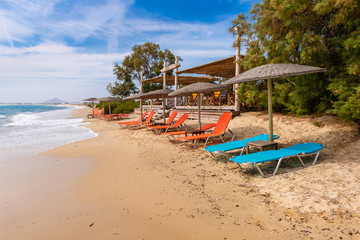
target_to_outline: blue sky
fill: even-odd
[[[248,13],[255,1],[239,0],[210,0],[206,1],[194,0],[190,1],[130,0],[71,0],[0,0],[0,103],[19,102],[41,102],[55,97],[68,101],[79,101],[84,98],[109,96],[106,87],[109,82],[115,81],[112,70],[115,62],[121,62],[123,58],[131,52],[131,47],[136,44],[142,44],[149,41],[159,44],[162,50],[166,48],[183,59],[181,69],[195,66],[230,56],[235,54],[235,50],[231,47],[234,38],[228,31],[232,20],[241,12]]]

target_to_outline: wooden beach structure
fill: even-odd
[[[235,55],[230,57],[219,60],[198,66],[179,71],[180,63],[179,65],[177,57],[174,64],[167,66],[165,61],[162,71],[163,75],[149,79],[142,79],[140,89],[142,93],[142,85],[145,83],[162,83],[164,89],[170,86],[174,86],[174,90],[177,90],[179,87],[199,82],[206,82],[219,83],[224,80],[234,77],[240,72],[239,61],[236,60],[240,57]],[[213,93],[202,96],[201,105],[202,118],[209,120],[216,120],[225,112],[230,112],[234,115],[240,114],[240,106],[239,106],[236,92],[238,87],[234,85],[233,89],[222,91],[214,91]],[[198,96],[195,92],[192,96],[181,97],[181,98],[166,99],[167,110],[169,110],[169,115],[173,111],[177,110],[179,114],[184,113],[189,113],[189,118],[197,119],[198,113]],[[160,112],[162,108],[162,99],[160,100],[149,100],[147,105],[142,105],[143,110],[149,111],[153,110]],[[171,70],[175,70],[175,75],[167,75],[166,72]],[[135,109],[135,112],[140,113],[141,112],[141,108],[139,109]]]

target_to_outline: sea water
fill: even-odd
[[[83,127],[82,118],[71,118],[71,113],[76,107],[53,106],[47,105],[0,105],[0,164],[5,161],[32,156],[50,149],[73,142],[94,137],[97,135],[88,128]]]

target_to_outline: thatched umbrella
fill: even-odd
[[[87,98],[82,100],[83,101],[91,101],[92,103],[92,107],[93,113],[94,115],[94,100],[95,102],[97,98]]]
[[[276,78],[280,78],[290,76],[294,76],[322,72],[326,72],[326,69],[316,67],[294,64],[266,64],[249,70],[230,79],[224,82],[224,84],[230,84],[246,82],[252,81],[265,80],[267,79],[268,93],[268,103],[269,125],[269,141],[273,142],[273,129],[272,106],[272,79]]]
[[[136,94],[134,94],[127,97],[122,100],[128,100],[141,99],[142,94],[140,93]]]
[[[173,90],[167,89],[161,89],[153,91],[146,93],[142,93],[134,94],[123,99],[126,100],[143,99],[160,98],[160,96],[163,100],[163,108],[164,122],[166,122],[165,115],[165,103],[164,99],[168,96],[169,93],[173,92]],[[143,110],[141,107],[141,115],[142,117],[142,112]]]
[[[207,94],[211,93],[215,91],[229,89],[230,87],[225,85],[221,85],[212,83],[204,82],[198,82],[186,86],[177,90],[173,92],[168,95],[170,97],[174,97],[190,95],[193,93],[197,93],[198,95],[198,113],[199,129],[201,129],[201,120],[200,116],[201,106],[201,94]]]
[[[111,114],[110,102],[117,101],[122,101],[121,99],[113,97],[106,97],[102,98],[99,98],[95,100],[98,101],[103,102],[103,106],[105,107],[104,101],[105,102],[109,102],[109,112],[110,116]]]
[[[168,94],[173,92],[173,90],[167,89],[160,89],[158,90],[157,90],[146,93],[141,94],[141,98],[147,99],[154,98],[160,98],[161,96],[162,100],[163,112],[163,117],[164,123],[166,123],[165,110],[166,110],[165,99],[167,96],[168,98]]]
[[[98,98],[88,98],[86,99],[81,100],[84,101],[92,101],[92,102],[96,100]]]

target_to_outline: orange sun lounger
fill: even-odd
[[[180,117],[174,124],[170,125],[158,126],[152,126],[147,128],[150,129],[154,131],[155,133],[159,132],[163,130],[166,132],[171,129],[178,129],[182,126],[184,122],[188,117],[188,113],[186,113]]]
[[[183,135],[187,135],[188,132],[185,129],[184,131],[180,131],[168,132],[162,133],[163,136],[167,136],[169,138],[170,136],[174,138],[176,140],[175,136]],[[216,123],[209,123],[211,124],[207,124],[203,126],[201,126],[201,130],[204,131],[206,131],[216,126]],[[196,130],[199,130],[199,128],[196,128]]]
[[[121,125],[119,126],[131,123],[140,123],[142,119],[144,119],[146,116],[148,112],[147,111],[143,113],[142,117],[139,117],[139,119],[135,121],[130,121],[116,122],[116,124],[117,124]]]
[[[125,128],[132,129],[138,128],[140,127],[151,122],[153,117],[155,113],[155,109],[154,111],[153,109],[147,117],[145,121],[137,123],[132,123],[122,124],[127,127]]]
[[[128,115],[126,114],[113,114],[109,115],[111,114],[105,114],[107,115],[103,115],[102,118],[106,120],[118,120],[122,118],[128,117]]]
[[[143,124],[143,125],[148,127],[151,126],[158,126],[171,125],[171,124],[174,120],[178,112],[177,111],[176,109],[169,117],[164,125],[164,123],[159,123],[155,122],[153,123]]]
[[[226,131],[226,129],[230,130],[229,131],[233,136],[232,135],[232,140],[234,139],[235,135],[230,129],[228,129],[228,125],[232,117],[230,112],[224,112],[220,117],[212,133],[208,133],[197,135],[182,137],[178,138],[177,141],[191,141],[195,148],[196,141],[204,138],[205,142],[204,146],[205,148],[207,144],[209,139],[213,137],[219,137],[224,143],[223,137]]]
[[[87,117],[88,118],[93,118],[98,115],[99,111],[99,108],[94,108],[94,110],[92,114],[88,114]]]
[[[104,108],[102,108],[98,113],[97,115],[93,115],[94,118],[97,118],[102,117],[104,112]]]

